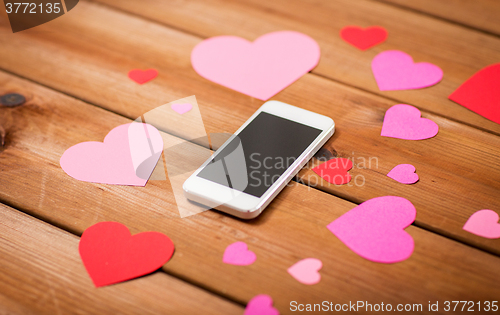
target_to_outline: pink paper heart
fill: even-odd
[[[198,44],[191,53],[191,60],[194,70],[204,78],[229,88],[261,100],[266,100],[276,94],[311,70],[318,64],[320,56],[320,47],[313,39],[306,35],[295,31],[279,31],[266,34],[256,39],[253,43],[242,38],[234,36],[218,36],[207,39]]]
[[[255,253],[249,250],[246,243],[242,242],[236,242],[229,245],[225,250],[223,257],[223,262],[227,264],[237,265],[244,266],[249,265],[255,262],[256,258]]]
[[[386,175],[389,177],[403,184],[411,184],[415,183],[419,180],[419,176],[415,172],[416,170],[414,166],[410,164],[401,164],[396,166]]]
[[[189,103],[183,103],[181,104],[175,103],[171,105],[172,110],[173,110],[179,114],[181,114],[181,115],[191,110],[192,109],[192,105]]]
[[[427,139],[433,137],[438,133],[439,129],[438,125],[430,119],[421,118],[421,112],[416,108],[410,105],[403,104],[399,104],[393,106],[386,111],[382,128],[381,133],[382,136],[409,140],[418,140]]]
[[[60,159],[60,164],[63,170],[70,176],[81,181],[109,184],[137,186],[144,186],[157,163],[163,149],[163,141],[158,130],[151,125],[139,123],[132,123],[119,126],[110,131],[103,142],[90,141],[77,144],[66,150]]]
[[[426,62],[414,63],[411,56],[401,51],[394,50],[380,52],[372,61],[372,71],[379,88],[381,91],[398,90],[418,89],[431,86],[441,81],[443,76],[443,72],[438,66]]]
[[[262,294],[254,297],[249,301],[245,309],[244,315],[279,315],[278,310],[273,307],[273,299],[268,295]]]
[[[472,215],[470,217],[463,227],[464,230],[474,234],[480,236],[487,238],[492,239],[500,238],[500,230],[499,215],[495,212],[491,210],[485,209],[476,212]]]
[[[287,269],[288,273],[294,277],[298,282],[305,284],[310,285],[318,283],[321,279],[321,276],[318,271],[322,268],[322,264],[321,260],[313,258],[306,258],[296,263]]]
[[[413,239],[404,229],[410,225],[415,219],[416,215],[416,210],[412,203],[405,198],[393,196],[385,196],[371,199],[364,202],[329,224],[327,228],[343,242],[347,246],[353,251],[362,257],[375,262],[386,263],[393,263],[405,260],[411,256],[414,248],[414,243]]]

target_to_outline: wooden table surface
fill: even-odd
[[[444,301],[494,301],[500,299],[500,239],[485,239],[461,229],[471,214],[485,208],[500,213],[500,126],[447,99],[448,95],[479,69],[500,61],[500,2],[495,0],[380,0],[270,0],[97,0],[80,2],[70,13],[36,28],[13,34],[4,11],[0,15],[0,95],[14,92],[26,96],[26,104],[14,108],[0,107],[0,123],[6,131],[5,145],[0,151],[0,314],[242,314],[246,303],[257,294],[269,294],[281,314],[293,313],[289,302],[307,303],[367,301],[371,303],[414,304],[440,301],[440,313],[444,313]],[[240,36],[250,40],[276,30],[296,30],[312,36],[321,46],[320,65],[272,98],[332,117],[336,123],[336,133],[324,147],[339,157],[354,158],[354,162],[376,158],[366,169],[353,167],[352,176],[362,175],[366,184],[334,186],[320,179],[309,167],[302,170],[291,186],[285,188],[259,218],[246,222],[212,210],[181,219],[168,181],[149,181],[145,187],[114,186],[76,181],[64,173],[58,162],[65,149],[84,141],[101,141],[111,129],[165,103],[196,94],[207,133],[234,132],[263,102],[206,80],[193,71],[189,53],[202,39],[223,34]],[[135,280],[95,289],[78,255],[78,240],[85,229],[100,221],[119,221],[133,232],[158,231],[167,234],[177,246],[173,258],[157,272]],[[405,196],[418,210],[414,224],[406,229],[415,239],[415,251],[407,261],[394,264],[379,264],[359,257],[326,229],[326,225],[365,200],[384,195]],[[416,60],[434,63],[445,71],[441,83],[427,89],[379,92],[369,64],[378,52],[392,49],[403,50]],[[407,141],[379,136],[385,110],[398,103],[411,104],[439,125],[439,135],[425,141]],[[339,38],[339,30],[346,25],[381,25],[390,32],[386,42],[364,52],[354,48]],[[309,257],[322,259],[321,282],[311,286],[300,284],[285,271],[298,260]],[[256,263],[245,267],[222,264],[222,255],[226,246],[236,241],[245,241],[258,257]],[[401,162],[415,165],[421,181],[413,185],[402,185],[385,176],[390,169]],[[129,69],[157,68],[160,76],[145,85],[138,85],[126,77]],[[173,138],[188,139],[189,128],[165,130]]]

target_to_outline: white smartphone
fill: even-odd
[[[213,155],[184,182],[183,187],[185,195],[188,199],[244,219],[249,219],[257,217],[261,212],[334,133],[335,125],[331,118],[278,101],[268,101],[261,106]]]

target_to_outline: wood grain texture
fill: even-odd
[[[348,0],[319,1],[289,0],[264,1],[260,0],[211,0],[177,1],[149,0],[139,2],[132,0],[96,0],[114,7],[203,37],[222,35],[235,35],[251,40],[269,32],[288,29],[302,32],[314,38],[320,44],[322,55],[319,65],[311,72],[392,99],[396,103],[404,103],[418,106],[434,113],[500,134],[500,126],[447,99],[456,88],[481,68],[500,61],[500,38],[468,29],[430,17],[415,13],[386,4],[365,0],[352,1]],[[412,56],[415,62],[430,62],[439,66],[444,72],[444,78],[439,84],[425,89],[401,91],[379,91],[371,71],[371,59],[382,51],[394,49],[404,51]],[[363,27],[378,25],[385,27],[390,32],[386,42],[367,51],[361,51],[344,42],[339,35],[339,30],[348,25],[359,25]]]
[[[242,307],[159,271],[147,276],[118,284],[96,289],[86,272],[78,253],[78,237],[6,206],[0,204],[0,257],[0,314],[179,314],[195,314],[203,310],[203,314],[240,314],[244,311]]]
[[[463,0],[418,0],[414,1],[396,0],[376,0],[379,1],[394,4],[401,7],[410,9],[457,23],[495,34],[500,36],[500,19],[498,18],[500,14],[500,2],[495,0],[477,0],[473,1]]]
[[[326,229],[326,225],[357,205],[326,193],[295,183],[290,184],[256,220],[242,221],[214,211],[209,211],[184,219],[180,219],[167,181],[151,181],[144,187],[131,187],[95,184],[76,181],[64,173],[58,164],[59,158],[67,148],[81,141],[101,141],[109,130],[118,125],[130,121],[125,118],[40,86],[0,72],[0,94],[10,90],[27,96],[27,103],[0,116],[8,128],[6,148],[0,153],[0,180],[3,184],[0,200],[52,224],[81,235],[86,228],[100,221],[118,221],[128,226],[133,234],[153,230],[167,234],[177,247],[172,259],[163,267],[166,272],[243,303],[260,293],[270,294],[281,314],[290,314],[290,302],[309,303],[320,303],[325,300],[337,303],[360,300],[376,303],[426,303],[430,300],[489,300],[497,298],[500,292],[497,280],[500,275],[500,258],[410,225],[407,230],[415,239],[415,251],[409,259],[401,263],[388,265],[370,262],[356,255]],[[322,280],[318,285],[308,286],[298,283],[285,270],[297,261],[307,257],[314,257],[323,261]],[[226,246],[236,241],[245,241],[258,257],[255,264],[245,267],[222,264],[222,255]],[[88,280],[84,272],[81,267],[77,276]]]
[[[100,5],[82,2],[72,18],[65,18],[43,25],[40,30],[11,35],[4,26],[1,38],[4,49],[0,51],[0,65],[8,70],[133,119],[162,104],[193,94],[197,95],[206,128],[209,133],[234,132],[260,106],[262,102],[207,81],[194,73],[189,60],[190,51],[202,39],[146,21],[126,15]],[[404,196],[413,202],[419,209],[416,224],[484,249],[500,255],[500,243],[495,240],[484,239],[463,231],[462,226],[470,215],[480,209],[500,210],[500,201],[497,197],[500,189],[500,165],[498,161],[499,137],[424,111],[422,115],[438,123],[441,131],[436,138],[422,141],[409,141],[380,137],[380,131],[385,111],[396,102],[314,75],[308,74],[277,95],[275,99],[332,117],[336,121],[337,129],[335,136],[325,145],[341,157],[353,158],[356,166],[352,174],[366,180],[363,186],[334,186],[323,182],[309,170],[301,173],[304,182],[357,203],[378,196],[391,194]],[[404,186],[385,176],[391,168],[401,163],[411,163],[416,166],[421,179],[416,185]],[[154,67],[160,71],[159,78],[141,87],[125,76],[129,69]],[[190,140],[190,127],[173,122],[166,132]],[[361,169],[363,158],[368,169]],[[85,139],[81,137],[72,140],[76,143]],[[70,37],[64,30],[73,30]]]

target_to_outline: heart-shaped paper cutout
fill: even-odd
[[[191,53],[191,60],[194,70],[204,78],[229,88],[261,100],[266,100],[273,96],[314,68],[319,63],[320,51],[319,45],[313,39],[306,35],[295,31],[279,31],[266,34],[256,39],[253,43],[242,38],[234,36],[218,36],[207,39],[198,44]]]
[[[351,160],[344,158],[335,158],[337,159],[332,159],[312,169],[318,175],[328,182],[336,185],[340,185],[345,184],[350,182],[352,176],[347,172],[354,166]]]
[[[150,273],[158,269],[170,259],[174,251],[174,245],[170,238],[163,234],[158,232],[143,232],[132,236],[127,227],[117,222],[100,222],[86,229],[80,239],[79,248],[80,255],[86,269],[93,281],[95,286],[99,287],[121,282],[142,276]]]
[[[364,29],[358,26],[347,26],[340,31],[340,35],[343,40],[361,50],[366,50],[372,47],[385,41],[388,34],[386,29],[382,27],[378,26],[372,26]]]
[[[414,248],[414,240],[404,229],[410,225],[415,219],[416,215],[416,210],[412,203],[405,198],[393,196],[385,196],[371,199],[364,202],[329,224],[327,228],[343,242],[347,246],[353,251],[362,257],[375,262],[386,263],[393,263],[405,260],[411,256]]]
[[[305,284],[310,285],[318,283],[321,279],[321,276],[318,271],[322,268],[322,264],[321,260],[313,258],[307,258],[298,262],[287,269],[288,273],[294,277],[298,282]]]
[[[279,315],[278,310],[273,307],[273,299],[268,295],[262,294],[254,297],[249,301],[245,309],[244,315]]]
[[[70,176],[81,181],[108,184],[138,186],[144,186],[155,167],[163,149],[163,140],[158,130],[151,125],[139,123],[131,123],[119,126],[110,131],[103,142],[90,141],[77,144],[66,150],[60,160],[61,168]]]
[[[372,61],[372,70],[380,91],[402,90],[417,89],[428,87],[438,83],[442,80],[443,72],[438,66],[426,62],[414,63],[411,56],[401,51],[393,50],[380,52]]]
[[[436,123],[429,119],[421,118],[421,112],[414,106],[403,104],[399,104],[393,106],[386,111],[381,132],[381,136],[390,137],[408,140],[421,140],[431,138],[438,134],[439,128]]]
[[[226,247],[223,257],[223,263],[229,264],[243,266],[249,265],[255,262],[256,258],[255,253],[249,250],[246,243],[242,242],[235,242]]]
[[[479,236],[491,239],[495,239],[500,238],[500,230],[499,215],[494,211],[486,209],[475,212],[468,220],[463,227],[464,230]]]
[[[158,76],[158,71],[155,69],[149,69],[145,70],[139,69],[134,69],[130,71],[129,70],[128,77],[134,81],[139,84],[143,84],[148,82],[152,80]]]
[[[181,104],[179,103],[175,103],[171,105],[172,110],[173,110],[179,114],[183,114],[190,111],[192,109],[192,105],[189,103],[183,103]]]
[[[492,121],[500,124],[500,63],[487,66],[476,73],[466,81],[449,96],[449,99],[467,108]]]
[[[403,184],[411,184],[415,183],[419,180],[419,176],[415,172],[416,170],[414,166],[410,164],[401,164],[396,166],[386,175],[389,177]]]

